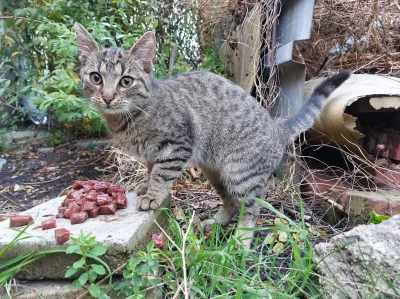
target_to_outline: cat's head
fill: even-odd
[[[153,32],[146,32],[128,52],[117,48],[102,48],[97,43],[85,29],[82,25],[75,23],[75,29],[79,46],[79,56],[81,63],[81,69],[80,73],[85,96],[104,114],[119,114],[136,109],[140,109],[145,106],[151,91],[151,72],[154,61],[156,44],[155,37]]]

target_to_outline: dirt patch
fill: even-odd
[[[0,172],[0,220],[11,213],[30,208],[50,199],[57,197],[76,180],[85,180],[96,179],[100,180],[111,172],[106,169],[108,153],[104,150],[88,151],[80,151],[72,146],[58,149],[51,153],[47,153],[29,152],[25,154],[16,154],[16,152],[1,154],[0,157],[8,160]]]

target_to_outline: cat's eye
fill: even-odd
[[[90,79],[92,82],[93,83],[97,85],[101,84],[102,82],[102,78],[100,74],[96,72],[94,72],[90,74]]]
[[[131,87],[133,83],[134,80],[132,80],[134,79],[128,76],[126,76],[124,77],[120,80],[121,87],[122,86],[126,88]]]

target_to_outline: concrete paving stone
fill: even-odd
[[[47,131],[38,131],[36,137],[35,136],[35,131],[27,130],[24,130],[20,131],[10,131],[5,133],[1,135],[0,143],[7,144],[13,143],[21,140],[34,138],[39,139],[46,139],[51,137],[53,135],[49,132]]]
[[[43,148],[39,148],[38,147],[37,152],[42,153],[53,153],[54,151],[54,147],[41,147]]]
[[[50,299],[74,299],[78,297],[85,292],[83,291],[85,290],[72,287],[71,283],[64,281],[31,281],[27,282],[24,282],[19,285],[11,287],[10,290],[13,294],[19,294],[11,297],[17,299],[37,299],[41,298]],[[145,299],[160,299],[164,298],[163,292],[159,289],[152,289],[147,292]],[[126,297],[122,295],[118,295],[118,292],[114,291],[108,294],[112,299],[122,299]],[[0,288],[0,298],[9,298],[5,287]],[[84,298],[94,298],[89,295]]]
[[[81,230],[85,233],[92,233],[98,244],[108,246],[107,252],[102,258],[107,262],[111,269],[115,269],[128,260],[131,255],[135,255],[139,250],[143,250],[151,238],[151,233],[160,231],[153,220],[157,220],[160,225],[165,224],[167,218],[164,211],[160,210],[154,211],[139,212],[136,208],[136,193],[127,193],[128,205],[127,209],[118,210],[115,215],[101,215],[94,219],[90,218],[82,224],[71,225],[69,219],[56,219],[57,228],[65,228],[70,230],[72,236],[78,237]],[[72,242],[68,241],[62,245],[58,245],[55,240],[54,229],[47,230],[35,229],[35,227],[40,226],[44,215],[55,215],[64,197],[59,197],[46,202],[22,213],[32,215],[35,223],[25,232],[35,237],[18,242],[0,259],[0,263],[32,250],[40,251],[56,249],[66,249]],[[24,280],[57,279],[63,279],[67,269],[80,257],[76,255],[69,255],[62,253],[55,253],[46,256],[24,267],[17,277]],[[9,228],[9,219],[0,222],[0,248],[4,248],[16,236],[17,232]],[[170,197],[165,200],[164,206],[169,205]]]

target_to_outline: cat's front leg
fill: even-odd
[[[146,193],[148,190],[151,172],[153,167],[153,164],[149,162],[146,162],[147,171],[145,175],[141,182],[139,182],[136,186],[134,191],[138,196],[146,194]]]
[[[139,196],[136,205],[138,210],[153,210],[159,208],[162,204],[175,181],[179,178],[185,164],[188,159],[187,154],[180,153],[179,155],[172,154],[172,157],[159,159],[154,163],[149,179],[149,186],[146,194]]]

